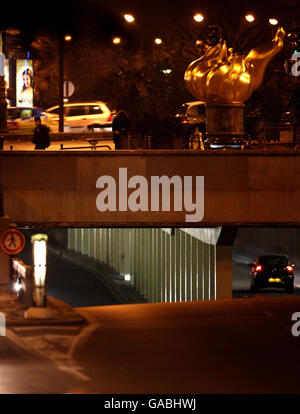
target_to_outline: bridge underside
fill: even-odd
[[[221,225],[258,226],[262,225],[283,226],[300,226],[300,165],[299,161],[300,151],[294,150],[287,150],[282,152],[263,152],[239,151],[235,152],[183,151],[149,151],[79,152],[62,153],[54,151],[50,152],[1,152],[0,157],[1,181],[5,212],[12,220],[20,225],[42,225],[68,227],[91,227],[176,226],[207,227]],[[109,176],[114,178],[117,184],[116,199],[119,207],[119,168],[127,168],[128,178],[135,176],[143,176],[149,184],[153,176],[179,176],[183,181],[186,176],[204,176],[204,218],[196,223],[187,223],[185,211],[155,211],[130,211],[98,211],[96,202],[99,191],[96,187],[97,179],[101,176]],[[148,202],[150,207],[151,194],[149,185]],[[193,198],[197,195],[193,187]],[[128,189],[128,195],[134,190]]]

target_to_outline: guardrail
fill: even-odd
[[[87,138],[96,138],[104,140],[108,140],[112,139],[113,135],[111,131],[107,131],[95,132],[85,131],[87,132],[67,133],[69,132],[59,133],[50,133],[50,141],[60,141],[81,140]],[[21,141],[25,141],[27,142],[32,140],[33,136],[33,132],[26,134],[19,133],[21,134],[15,133],[2,133],[1,136],[4,140],[9,141],[13,141],[17,140]]]
[[[26,265],[19,259],[14,256],[11,260],[11,274],[12,290],[17,293],[18,298],[19,302],[23,303],[24,307],[27,308],[31,307],[33,304],[33,289],[34,285],[33,280],[33,273],[32,266]]]

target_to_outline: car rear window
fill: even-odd
[[[90,105],[88,108],[88,114],[91,115],[103,114],[103,110],[101,109],[100,105]]]
[[[274,256],[263,256],[265,257],[260,257],[258,261],[259,263],[259,264],[271,266],[287,266],[288,264],[288,260],[286,257]]]
[[[80,116],[87,115],[88,113],[88,106],[81,106],[77,105],[79,106],[72,106],[67,108],[67,111],[66,116]]]

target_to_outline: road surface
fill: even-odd
[[[0,338],[2,344],[1,387],[2,392],[67,392],[113,394],[128,393],[300,393],[300,337],[292,336],[292,314],[300,311],[300,297],[289,296],[284,298],[258,298],[163,304],[146,304],[80,308],[76,309],[91,323],[85,326],[40,328],[21,327],[10,330],[14,341],[39,353],[45,360],[29,359],[25,356],[12,355],[10,347]],[[30,377],[23,382],[22,378],[30,367]],[[59,371],[62,377],[55,383]]]

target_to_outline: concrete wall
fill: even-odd
[[[206,227],[217,225],[262,225],[269,224],[298,226],[300,222],[300,151],[296,150],[280,152],[253,152],[249,151],[149,151],[63,152],[25,152],[5,151],[0,153],[1,171],[1,183],[3,191],[5,212],[18,224],[52,224],[68,227],[158,226],[189,225],[186,221],[186,212],[152,212],[132,211],[99,212],[96,207],[96,200],[99,190],[95,188],[98,176],[107,175],[118,178],[119,167],[128,168],[128,176],[141,175],[150,180],[151,176],[204,176],[205,183],[204,204],[204,218],[201,222],[191,224]]]
[[[185,229],[165,229],[153,228],[119,229],[115,228],[99,229],[70,228],[68,232],[68,248],[72,249],[95,258],[109,265],[124,275],[130,275],[131,282],[140,293],[150,302],[171,302],[212,299],[231,297],[231,282],[232,276],[230,272],[231,260],[231,250],[225,251],[220,256],[216,266],[216,252],[222,247],[216,246],[219,229],[193,229],[189,232]]]

